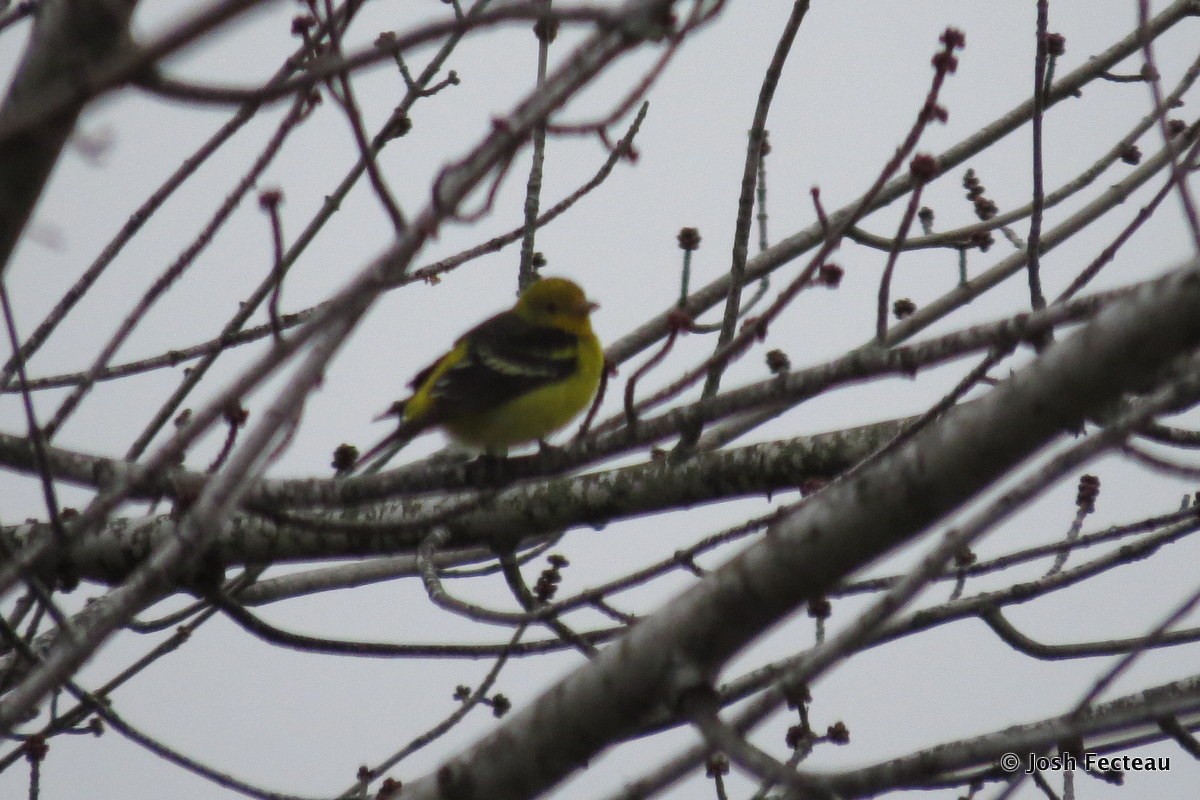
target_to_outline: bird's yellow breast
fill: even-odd
[[[541,439],[561,429],[588,407],[599,385],[604,366],[604,356],[598,340],[590,331],[580,337],[578,352],[578,369],[564,380],[546,385],[519,396],[493,409],[460,416],[444,422],[443,427],[458,442],[493,453],[501,453],[513,446]]]

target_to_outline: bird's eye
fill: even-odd
[[[552,314],[557,312],[557,304],[552,302],[551,302],[546,305],[546,311]]]

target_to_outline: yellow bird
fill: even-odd
[[[591,326],[590,313],[598,307],[575,282],[562,278],[540,278],[524,290],[513,307],[482,322],[457,339],[453,347],[409,382],[413,394],[390,409],[400,420],[398,429],[358,459],[357,465],[373,473],[417,435],[435,426],[444,429],[454,440],[493,455],[503,455],[512,446],[541,439],[564,427],[589,405],[599,385],[604,368],[603,349]]]

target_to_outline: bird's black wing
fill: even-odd
[[[499,406],[512,399],[542,386],[564,380],[576,369],[579,337],[558,328],[534,325],[508,311],[486,320],[463,337],[468,344],[465,356],[440,376],[435,383],[432,392],[439,417],[482,411]],[[436,370],[436,364],[418,374],[412,385],[415,390]]]

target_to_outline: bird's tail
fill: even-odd
[[[357,459],[351,472],[365,475],[377,473],[404,447],[414,438],[429,427],[423,421],[413,420],[401,420],[396,430],[390,434]]]

